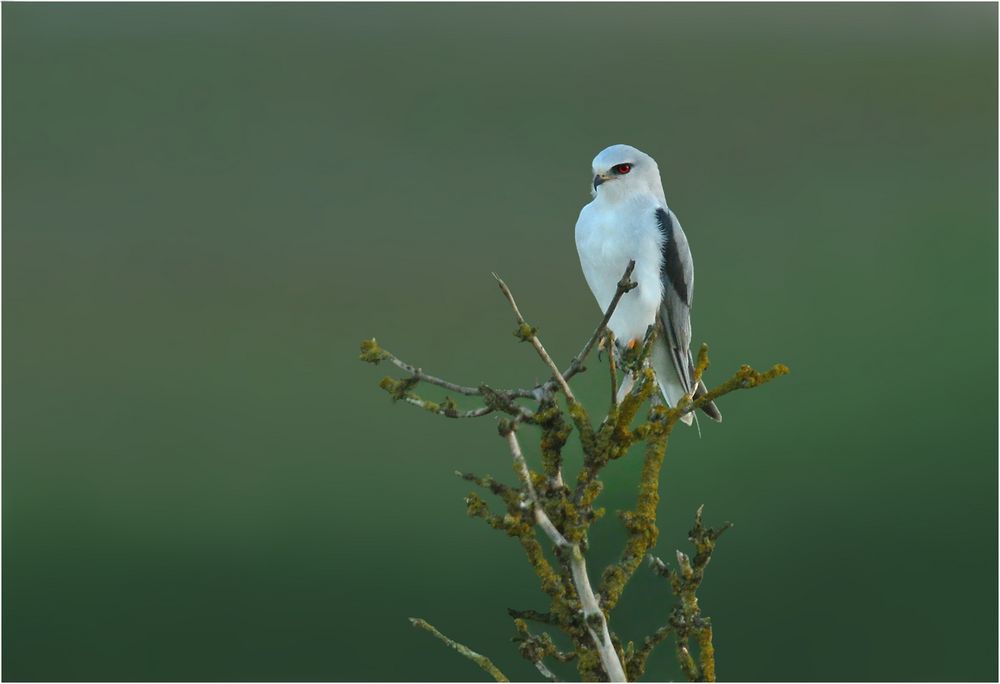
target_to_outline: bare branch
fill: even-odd
[[[361,359],[370,363],[377,364],[383,360],[387,360],[419,381],[426,382],[466,396],[477,396],[481,394],[479,388],[459,385],[426,373],[421,369],[403,361],[390,352],[379,346],[376,340],[373,338],[369,340],[364,340],[361,345],[362,350]]]
[[[630,279],[636,263],[631,259],[617,286],[616,292],[601,321],[588,341],[577,355],[571,361],[568,367],[562,373],[563,382],[567,381],[585,369],[584,362],[594,346],[607,329],[607,325],[613,315],[623,296],[638,285]],[[529,398],[550,392],[557,387],[561,386],[557,374],[553,372],[553,378],[531,390],[519,389],[510,391],[513,396]],[[608,351],[613,354],[613,349]]]
[[[488,657],[484,656],[453,640],[443,634],[424,620],[419,618],[409,618],[412,625],[427,631],[465,657],[471,660],[490,675],[498,682],[510,682],[509,678],[500,671]]]
[[[510,290],[506,284],[495,272],[494,277],[497,281],[502,292],[509,302],[512,308],[519,327],[516,333],[518,337],[531,343],[542,360],[548,366],[560,388],[570,402],[577,403],[573,393],[559,369],[540,341],[535,328],[527,324],[516,303]]]
[[[403,399],[406,403],[417,406],[437,415],[440,415],[451,418],[472,418],[484,416],[493,412],[493,409],[489,407],[480,407],[472,410],[462,411],[414,396],[404,396]]]

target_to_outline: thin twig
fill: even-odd
[[[493,275],[497,281],[502,292],[510,304],[519,325],[517,335],[522,339],[530,342],[544,363],[548,366],[560,388],[570,402],[575,403],[576,399],[565,378],[537,336],[536,329],[528,324],[521,313],[509,288],[506,284],[495,272]]]
[[[638,285],[630,279],[636,263],[631,260],[617,286],[616,292],[603,317],[589,340],[562,373],[563,380],[567,381],[585,369],[584,362],[598,340],[607,329],[607,325],[618,306],[622,297]],[[531,389],[516,389],[510,390],[510,394],[515,397],[534,398],[548,393],[561,385],[554,373],[553,378]]]
[[[544,660],[547,656],[551,655],[559,659],[560,653],[549,635],[545,633],[538,635],[532,635],[524,619],[515,619],[515,628],[518,635],[511,640],[519,644],[518,648],[522,656],[534,664],[536,668],[547,681],[558,682],[562,681],[545,665]]]
[[[484,656],[453,640],[443,634],[424,620],[419,618],[409,618],[412,625],[418,627],[427,631],[465,657],[471,660],[481,668],[488,673],[498,682],[510,682],[509,678],[500,671],[488,657]]]
[[[453,408],[443,407],[439,404],[413,396],[406,396],[402,399],[407,403],[417,406],[435,414],[451,418],[472,418],[484,416],[493,412],[493,409],[489,407],[478,407],[480,408],[464,411],[459,411]]]
[[[370,339],[362,342],[361,360],[376,364],[383,360],[387,360],[419,381],[425,382],[468,396],[477,396],[481,394],[479,388],[460,385],[426,373],[421,369],[403,361],[390,352],[379,346],[375,339]]]
[[[659,628],[651,635],[645,638],[642,645],[632,656],[627,663],[627,667],[628,673],[633,680],[639,679],[644,673],[647,661],[655,647],[663,641],[674,631],[670,624]]]

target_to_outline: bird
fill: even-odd
[[[592,162],[592,200],[582,208],[575,226],[575,240],[584,277],[602,311],[606,311],[615,295],[619,281],[630,260],[636,261],[631,278],[637,287],[622,297],[608,323],[620,354],[642,342],[649,326],[655,326],[657,333],[650,355],[650,363],[665,403],[674,408],[686,394],[698,399],[707,391],[701,379],[694,388],[694,365],[690,349],[692,334],[690,318],[694,289],[693,261],[687,239],[676,216],[667,204],[657,163],[651,156],[630,145],[615,144],[599,152]],[[713,420],[721,422],[723,416],[713,401],[700,407]],[[619,390],[619,401],[634,383],[630,375]],[[694,413],[686,413],[680,420],[691,426]]]

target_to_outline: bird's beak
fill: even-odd
[[[598,186],[604,183],[609,178],[602,174],[599,174],[594,177],[593,183],[593,187],[596,192]]]

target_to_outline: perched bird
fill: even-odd
[[[667,205],[657,164],[652,157],[631,146],[619,144],[604,149],[592,161],[592,201],[582,208],[575,229],[575,238],[584,276],[601,309],[606,310],[615,294],[618,283],[630,260],[636,260],[632,278],[638,286],[620,300],[608,326],[620,347],[631,348],[642,342],[650,325],[656,325],[658,334],[649,359],[667,405],[674,406],[688,393],[697,398],[706,392],[704,383],[692,388],[694,367],[690,346],[692,336],[690,318],[694,284],[693,263],[687,239],[676,217]],[[723,417],[713,402],[702,408],[713,420],[720,421]],[[633,383],[623,382],[619,395],[623,395]],[[694,414],[688,413],[681,419],[690,426]]]

